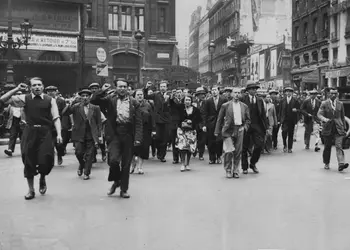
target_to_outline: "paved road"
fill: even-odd
[[[38,196],[34,201],[24,201],[23,196],[27,190],[26,183],[22,176],[22,168],[18,153],[12,159],[1,155],[0,166],[0,249],[41,250],[167,250],[246,250],[269,249],[302,250],[348,250],[350,245],[350,221],[349,217],[350,205],[350,187],[349,172],[340,173],[336,172],[336,163],[333,159],[330,171],[324,171],[320,153],[304,150],[300,139],[293,154],[274,153],[268,156],[263,156],[258,166],[261,172],[259,175],[250,174],[238,180],[224,178],[223,166],[211,166],[194,159],[192,172],[182,173],[170,163],[170,153],[167,158],[168,163],[163,164],[153,159],[146,163],[144,176],[132,176],[130,192],[132,196],[129,200],[106,196],[109,185],[106,181],[108,167],[101,162],[94,166],[91,180],[83,181],[76,176],[76,161],[71,148],[62,168],[56,166],[48,179],[48,193],[44,196]],[[0,154],[6,149],[0,146]]]

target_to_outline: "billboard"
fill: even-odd
[[[261,53],[259,56],[259,80],[264,80],[265,78],[265,56],[264,51],[262,55]]]
[[[250,64],[250,79],[256,82],[259,81],[259,69],[260,71],[259,62],[259,53],[258,53],[251,55]]]
[[[277,75],[277,49],[272,49],[270,53],[271,53],[270,58],[270,77],[276,77]]]

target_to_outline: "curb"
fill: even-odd
[[[8,145],[9,139],[1,139],[0,142],[0,146],[7,145]],[[18,140],[17,139],[16,144],[19,144],[20,142],[20,140]]]

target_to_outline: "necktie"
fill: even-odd
[[[316,108],[315,107],[315,100],[312,100],[312,109]]]

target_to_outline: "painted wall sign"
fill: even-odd
[[[34,29],[54,30],[75,32],[79,31],[79,9],[77,4],[39,1],[37,0],[13,0],[12,7],[13,27],[20,27],[20,23],[22,23],[26,17],[34,25]],[[7,27],[9,22],[7,20],[8,16],[7,5],[7,1],[0,1],[0,26]]]
[[[78,41],[76,37],[51,36],[43,35],[32,35],[31,39],[29,40],[30,46],[29,44],[28,49],[32,50],[55,51],[76,52],[78,51]],[[7,34],[8,33],[0,32],[0,36],[2,36],[3,40],[7,40]],[[17,38],[21,38],[21,34],[14,34],[13,36],[14,40],[17,40]],[[23,46],[19,49],[27,49],[25,48],[27,47]]]
[[[105,62],[107,58],[107,54],[105,50],[102,48],[98,48],[96,51],[96,55],[98,60],[101,62]]]

